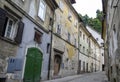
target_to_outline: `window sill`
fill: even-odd
[[[55,33],[56,36],[61,37],[61,34]]]
[[[38,15],[37,18],[40,22],[44,23],[45,20],[46,19],[42,20],[44,19],[41,19]]]
[[[63,13],[63,10],[60,8],[59,8],[62,13]]]
[[[10,39],[3,37],[0,36],[0,39],[5,41],[11,44],[17,45],[18,44],[14,41]]]

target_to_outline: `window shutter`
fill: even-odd
[[[3,36],[4,26],[6,18],[6,16],[7,12],[1,8],[0,9],[0,36]]]
[[[16,38],[15,36],[15,40],[19,45],[21,43],[22,39],[23,32],[24,28],[24,24],[21,20],[18,24],[18,28]]]

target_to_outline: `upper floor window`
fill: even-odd
[[[9,13],[4,10],[0,8],[0,36],[4,37],[6,41],[7,40],[14,42],[12,41],[14,41],[19,44],[21,43],[22,39],[23,32],[24,28],[24,24],[21,20],[20,22],[19,19],[14,15],[13,17],[12,13],[10,14],[9,15],[10,11]]]
[[[88,48],[86,51],[88,55],[89,53]]]
[[[69,10],[68,15],[68,19],[71,23],[72,21],[72,15],[70,10]]]
[[[21,0],[24,2],[26,0]]]
[[[89,43],[89,38],[87,38],[87,43]]]
[[[57,34],[61,35],[61,25],[59,23],[57,26]]]
[[[80,43],[80,48],[79,46],[81,52],[82,45]]]
[[[70,36],[71,38],[69,31],[68,33],[68,40],[70,43]]]
[[[74,40],[74,42],[75,40],[74,45],[77,46],[77,42],[75,38]]]
[[[82,32],[80,30],[80,38],[82,36]]]
[[[75,20],[74,25],[77,29],[77,23],[78,25],[77,21],[78,20]]]
[[[43,35],[40,31],[36,30],[35,29],[34,40],[35,41],[39,44],[40,43],[42,43],[42,35]]]
[[[85,40],[85,34],[83,34],[83,40]]]
[[[83,52],[85,52],[85,47],[83,45]]]
[[[7,17],[6,20],[6,26],[5,35],[4,35],[6,38],[13,39],[14,33],[14,28],[15,30],[14,26],[15,22],[10,18]]]
[[[45,18],[46,8],[46,5],[44,1],[42,0],[40,0],[39,11],[38,10],[38,15],[44,22]]]
[[[59,6],[62,11],[64,6],[62,1],[60,0],[59,5]]]

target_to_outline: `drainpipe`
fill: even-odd
[[[79,42],[80,44],[79,38],[79,34],[80,28],[79,30],[80,26],[80,23],[78,26],[78,74],[80,74],[80,70],[79,63]]]
[[[51,42],[50,49],[50,53],[49,58],[48,71],[48,80],[50,80],[50,76],[51,64],[51,59],[52,51],[52,47],[53,35],[53,24],[51,27],[50,33],[51,31],[51,36],[50,40],[51,38],[50,44]],[[53,16],[53,20],[54,22],[54,18]],[[53,14],[54,16],[54,13]]]
[[[51,42],[50,49],[49,61],[48,70],[48,80],[50,80],[50,76],[51,66],[51,60],[53,48],[52,49],[53,36],[53,28],[55,15],[55,11],[57,8],[53,10],[53,24],[51,26],[51,31],[50,29],[51,35],[51,40],[50,44]]]

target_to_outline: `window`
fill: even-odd
[[[77,29],[77,21],[75,19],[74,25]]]
[[[60,0],[59,5],[60,9],[63,10],[64,5],[63,4],[61,0]]]
[[[24,2],[26,0],[21,0]]]
[[[103,57],[103,52],[102,55]]]
[[[87,53],[89,56],[89,52],[87,48]]]
[[[85,40],[85,35],[83,33],[83,40]]]
[[[42,33],[36,30],[35,33],[34,37],[34,41],[38,42],[36,43],[41,43],[42,41]]]
[[[53,18],[50,17],[49,21],[49,25],[52,26],[53,26],[53,21],[54,23]]]
[[[87,38],[87,43],[89,43],[89,38]]]
[[[11,18],[7,18],[6,23],[7,23],[6,26],[5,35],[4,35],[6,38],[13,39],[13,34],[14,26],[14,22]]]
[[[76,47],[76,39],[73,40],[75,41],[74,44]]]
[[[39,11],[38,10],[38,15],[44,22],[45,18],[46,6],[44,1],[42,0],[40,0]]]
[[[5,11],[5,10],[0,8],[0,36],[4,38],[5,36],[6,39],[4,40],[8,40],[13,42],[14,41],[19,44],[21,43],[22,39],[23,32],[24,28],[24,23],[22,21],[18,21],[18,19],[15,14],[13,17],[11,12],[11,14],[9,14],[10,12],[9,13]]]
[[[69,9],[68,15],[68,19],[71,23],[72,21],[72,15]]]
[[[83,52],[85,52],[85,47],[83,45]]]
[[[82,45],[80,43],[80,50],[81,52]]]
[[[47,52],[45,53],[50,53],[50,43],[48,43],[47,46]]]
[[[80,30],[80,38],[82,36],[82,32]]]
[[[59,23],[57,26],[57,34],[61,35],[61,25]]]
[[[70,43],[70,36],[71,38],[69,31],[68,33],[68,40]]]

